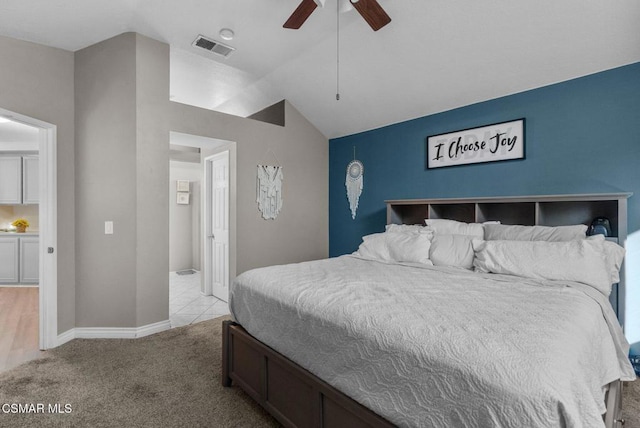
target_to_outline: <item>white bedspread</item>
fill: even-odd
[[[255,337],[396,425],[428,427],[603,427],[604,386],[616,379],[633,380],[635,376],[627,358],[628,346],[605,296],[585,285],[524,279],[505,275],[482,274],[440,267],[420,267],[376,262],[348,256],[325,260],[257,269],[243,273],[232,285],[229,304],[233,318]]]

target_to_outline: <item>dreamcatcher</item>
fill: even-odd
[[[345,184],[347,192],[347,196],[349,203],[352,216],[352,219],[355,219],[361,193],[363,189],[363,173],[364,167],[361,161],[355,159],[349,163],[346,170],[346,175]],[[354,159],[355,157],[355,147],[354,149]]]

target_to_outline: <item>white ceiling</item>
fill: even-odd
[[[571,0],[455,0],[378,0],[392,18],[392,23],[374,33],[354,9],[340,14],[340,101],[336,101],[336,2],[345,0],[327,0],[325,8],[316,10],[300,30],[283,30],[282,25],[300,0],[56,0],[3,0],[0,4],[0,34],[74,51],[126,31],[135,31],[171,45],[171,95],[174,100],[243,116],[247,116],[284,98],[288,100],[328,138],[338,137],[546,85],[640,61],[640,2],[635,0],[597,1]],[[227,43],[237,49],[227,60],[196,51],[191,45],[198,33],[219,40],[218,31],[225,27],[233,29],[237,37]]]

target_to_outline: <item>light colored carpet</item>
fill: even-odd
[[[33,403],[71,405],[71,414],[0,414],[0,427],[274,427],[280,425],[258,405],[237,387],[225,388],[221,387],[221,324],[224,317],[174,329],[136,340],[112,339],[74,340],[58,348],[46,352],[45,357],[0,374],[0,403]]]
[[[625,383],[625,387],[623,395],[623,416],[626,421],[624,428],[640,428],[640,379],[635,380],[637,381]]]
[[[275,427],[279,424],[237,387],[223,388],[220,380],[221,352],[221,323],[227,316],[167,331],[138,340],[75,340],[46,353],[44,357],[0,374],[0,404],[60,404],[63,410],[65,404],[71,405],[71,414],[8,414],[0,412],[0,427]],[[640,428],[640,381],[627,384],[624,397],[625,428]]]

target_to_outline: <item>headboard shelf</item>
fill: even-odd
[[[627,200],[633,193],[596,193],[590,194],[547,195],[494,197],[421,199],[387,200],[387,224],[425,224],[424,219],[449,219],[466,222],[499,221],[504,224],[556,226],[582,224],[589,225],[595,217],[605,217],[610,220],[613,238],[617,240],[620,245],[624,245],[627,237]],[[624,269],[621,269],[621,282],[613,291],[610,299],[617,312],[620,322],[624,323],[624,303],[625,299],[624,276]]]
[[[470,203],[454,203],[450,204],[444,203],[442,204],[430,204],[428,209],[429,217],[427,218],[440,218],[444,219],[459,218],[459,221],[471,222],[475,221],[476,204]],[[424,218],[422,222],[424,225]]]
[[[505,224],[539,225],[554,226],[574,224],[589,224],[593,218],[600,216],[609,218],[612,228],[612,234],[624,243],[627,233],[627,199],[633,194],[629,193],[599,193],[593,194],[548,195],[495,197],[462,198],[420,199],[387,200],[387,223],[404,224],[424,224],[424,220],[430,218],[444,218],[467,222],[500,221]]]
[[[536,224],[536,206],[535,202],[484,202],[476,204],[477,213],[475,221],[479,222],[494,221],[500,221],[505,224],[511,224],[532,225]]]

